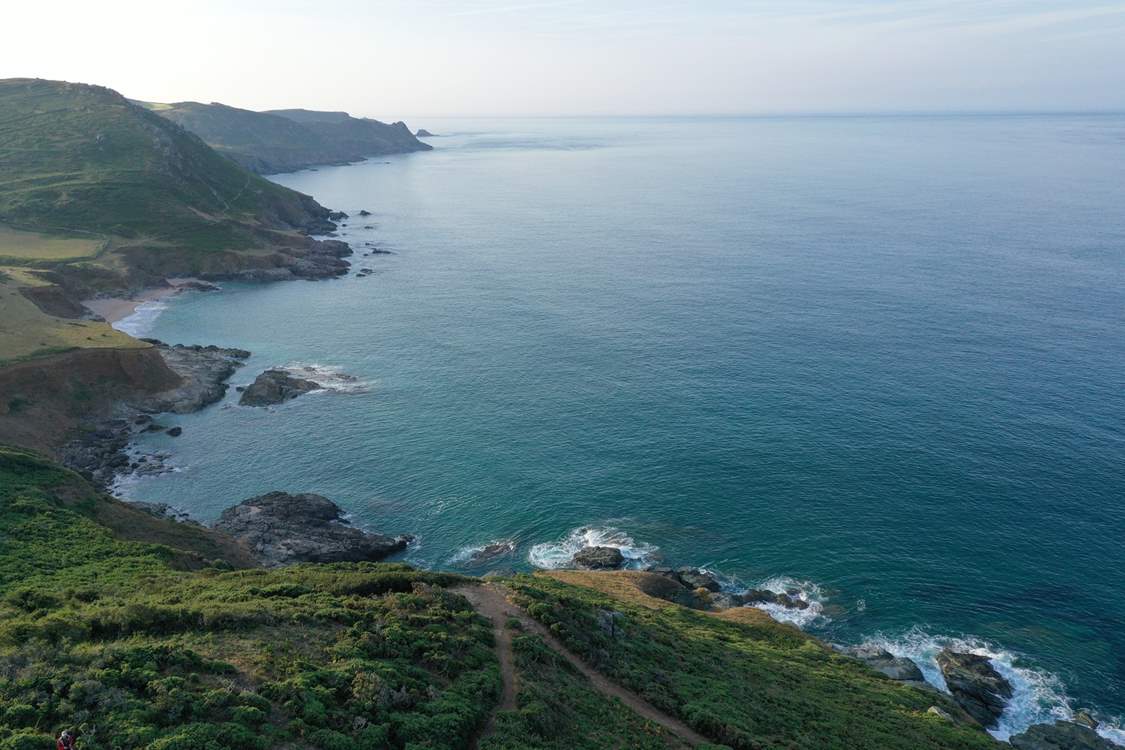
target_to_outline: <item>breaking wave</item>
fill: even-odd
[[[642,569],[651,565],[658,550],[655,546],[643,543],[638,543],[631,537],[616,528],[579,527],[559,541],[537,544],[531,547],[527,559],[533,566],[544,569],[559,569],[569,567],[574,554],[585,547],[594,546],[612,547],[618,549],[625,559],[625,568]]]
[[[1076,709],[1059,676],[1025,665],[1017,654],[980,639],[936,636],[916,626],[899,637],[875,636],[866,640],[865,644],[878,646],[897,656],[909,658],[919,666],[927,682],[948,693],[948,689],[936,661],[937,654],[944,648],[986,656],[997,671],[1012,684],[1013,695],[1006,705],[997,726],[989,731],[996,738],[1004,741],[1036,724],[1051,723],[1059,720],[1074,721]],[[1125,744],[1125,734],[1118,722],[1102,717],[1097,717],[1102,721],[1097,730],[1100,735],[1118,744]]]
[[[316,363],[309,363],[298,362],[285,365],[279,368],[294,376],[313,381],[321,385],[323,390],[342,393],[364,393],[370,391],[372,383],[361,380],[355,376],[345,373],[338,367]]]
[[[778,594],[785,594],[808,604],[805,608],[788,607],[773,603],[764,603],[749,605],[767,612],[773,619],[795,625],[799,628],[804,629],[815,624],[823,624],[830,619],[824,614],[823,593],[819,585],[809,581],[803,581],[788,577],[780,576],[767,579],[753,586],[740,588],[737,592],[742,593],[750,589],[763,589]]]
[[[113,324],[115,329],[135,337],[142,337],[147,335],[153,328],[157,319],[168,307],[168,303],[164,299],[152,300],[143,302],[136,307],[132,313]]]

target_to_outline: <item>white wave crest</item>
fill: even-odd
[[[773,619],[795,625],[799,628],[804,629],[814,624],[823,624],[830,619],[824,614],[823,595],[820,586],[812,582],[799,580],[789,577],[779,576],[764,580],[751,587],[743,587],[740,593],[752,588],[768,590],[774,593],[784,593],[808,604],[805,608],[788,607],[774,603],[763,603],[751,605],[768,613]]]
[[[658,550],[655,546],[635,542],[633,538],[615,528],[578,527],[560,541],[537,544],[531,547],[528,556],[529,562],[536,567],[544,569],[558,569],[570,567],[574,554],[585,547],[593,546],[612,547],[618,549],[625,559],[625,568],[642,569],[649,566]]]
[[[136,307],[132,313],[113,324],[114,328],[135,337],[142,337],[151,332],[157,319],[168,307],[167,302],[163,299],[144,301]]]
[[[449,563],[457,565],[472,564],[483,564],[507,557],[516,551],[517,541],[510,539],[498,539],[482,544],[463,547],[450,558]]]
[[[1060,678],[1056,675],[1021,664],[1020,655],[977,638],[959,638],[934,635],[917,626],[899,637],[890,637],[880,634],[866,640],[865,644],[880,647],[897,656],[907,657],[919,665],[927,682],[946,692],[948,688],[936,662],[936,656],[944,648],[986,656],[994,668],[1012,684],[1013,692],[996,727],[988,731],[998,739],[1004,741],[1036,724],[1052,723],[1059,720],[1074,721],[1075,709]],[[1100,735],[1118,744],[1125,744],[1125,732],[1118,723],[1100,718],[1104,720],[1097,730]]]
[[[294,376],[314,381],[322,386],[323,390],[342,393],[365,393],[371,389],[372,383],[361,380],[355,376],[345,373],[339,367],[314,363],[295,362],[285,365],[280,368]]]

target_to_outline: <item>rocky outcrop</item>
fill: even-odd
[[[796,593],[782,592],[775,592],[765,589],[751,589],[740,595],[742,603],[748,605],[773,604],[790,609],[807,609],[810,605],[808,601],[799,597]]]
[[[322,385],[311,380],[296,377],[284,370],[270,369],[260,374],[251,385],[242,392],[239,404],[245,406],[265,406],[276,405],[296,398],[306,393],[321,389]]]
[[[301,562],[343,562],[376,561],[403,550],[413,538],[406,536],[395,537],[365,532],[347,524],[339,507],[329,499],[315,494],[290,494],[282,492],[271,492],[245,501],[224,511],[212,527],[246,544],[261,564],[272,567]]]
[[[607,570],[618,569],[624,565],[625,559],[619,548],[600,546],[590,546],[580,550],[572,557],[572,564],[580,568],[595,570]]]
[[[487,564],[508,556],[515,552],[517,546],[514,540],[501,540],[492,542],[474,551],[469,557],[467,561],[470,565],[480,565]]]
[[[435,135],[429,131],[423,128],[419,128],[415,133],[416,137],[435,137]]]
[[[315,240],[308,237],[295,237],[291,246],[277,247],[274,252],[256,255],[225,255],[229,262],[224,264],[219,257],[212,261],[213,265],[196,274],[201,278],[213,281],[233,280],[237,281],[268,282],[302,279],[313,280],[332,278],[346,274],[350,267],[349,261],[343,260],[354,253],[349,245],[343,241],[330,239]],[[335,224],[327,220],[322,224],[311,228],[314,233],[327,234],[335,229]]]
[[[936,660],[954,700],[971,716],[983,726],[987,728],[994,726],[1002,713],[1007,700],[1012,697],[1012,688],[1009,682],[995,670],[987,657],[975,654],[956,652],[947,648],[938,653]]]
[[[863,662],[873,669],[883,674],[893,680],[921,685],[925,683],[924,675],[916,663],[905,657],[897,657],[879,646],[863,645],[843,649],[844,653]]]
[[[1043,724],[1032,726],[1026,731],[1010,738],[1011,745],[1018,750],[1120,750],[1119,746],[1100,736],[1093,729],[1071,722],[1059,721],[1051,725]]]
[[[165,366],[178,380],[164,381],[165,386],[173,382],[172,387],[154,392],[134,391],[124,395],[113,407],[111,416],[99,420],[80,432],[60,449],[60,457],[65,465],[77,471],[102,488],[109,486],[119,474],[142,468],[148,473],[159,473],[161,461],[154,461],[143,467],[132,463],[126,451],[136,433],[161,431],[166,428],[153,422],[151,414],[166,412],[184,414],[198,411],[222,399],[228,388],[227,380],[250,355],[249,351],[211,346],[170,346],[154,339],[148,339]],[[174,437],[182,433],[182,428],[174,427],[167,432]]]

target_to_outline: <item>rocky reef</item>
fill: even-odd
[[[321,384],[311,380],[297,377],[285,370],[271,369],[259,374],[252,384],[244,389],[239,400],[240,405],[257,407],[275,405],[294,399],[306,393],[322,389]]]
[[[301,562],[343,562],[376,561],[407,548],[412,536],[390,536],[366,532],[351,526],[344,520],[342,510],[328,498],[312,493],[292,494],[281,492],[271,492],[247,500],[223,512],[212,527],[246,544],[262,566],[272,567]]]
[[[937,655],[936,660],[954,700],[971,716],[986,728],[995,726],[1013,692],[1011,684],[995,670],[987,656],[969,653],[956,652],[946,648]]]

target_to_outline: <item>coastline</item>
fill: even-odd
[[[167,279],[168,286],[151,287],[129,297],[98,297],[81,301],[82,305],[112,326],[135,314],[141,305],[160,301],[187,291],[210,291],[219,290],[216,286],[195,277],[179,277]]]

